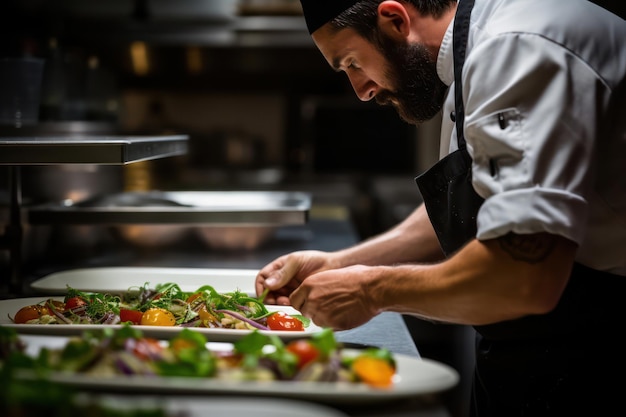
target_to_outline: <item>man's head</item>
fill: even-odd
[[[363,11],[370,11],[366,14],[371,18],[373,9],[375,11],[379,4],[386,0],[300,0],[302,5],[303,13],[310,35],[326,23],[336,20],[335,24],[345,24],[350,23],[352,26],[361,20],[368,20],[359,18],[359,14],[364,18]],[[411,4],[424,15],[429,15],[437,18],[446,12],[458,0],[396,0],[402,3]],[[360,4],[356,9],[350,10],[353,6]],[[351,15],[358,19],[350,19]]]
[[[357,95],[363,100],[375,99],[380,104],[394,106],[403,119],[411,123],[420,123],[434,117],[441,108],[447,87],[440,80],[436,71],[436,52],[419,37],[428,31],[428,27],[422,33],[414,31],[411,20],[425,19],[420,25],[420,32],[426,23],[440,18],[453,9],[457,0],[301,0],[307,26],[320,50],[335,69],[346,72]],[[367,52],[355,36],[346,36],[352,33],[368,42],[376,50]],[[409,36],[418,40],[409,42]]]

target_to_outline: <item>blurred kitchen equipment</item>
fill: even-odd
[[[96,195],[120,192],[122,188],[122,167],[114,165],[79,164],[38,165],[34,164],[19,167],[21,174],[21,186],[22,204],[26,206],[68,200],[82,200]],[[108,231],[89,225],[57,225],[53,224],[31,225],[25,222],[23,233],[23,257],[25,261],[34,261],[48,253],[53,245],[55,249],[63,248],[66,253],[79,254],[113,238]],[[116,134],[116,126],[110,123],[77,121],[55,122],[48,121],[22,127],[0,126],[0,136],[7,138],[14,137],[14,141],[35,137],[44,141],[46,137],[63,138],[68,141],[89,136],[100,136]],[[25,146],[23,150],[12,152],[8,149],[3,149],[3,155],[13,154],[17,156],[22,154],[23,160],[28,160],[27,154],[29,150],[36,155],[35,146],[29,147]],[[71,151],[66,151],[64,155],[70,155]],[[52,152],[42,152],[48,156]]]
[[[181,225],[161,224],[126,224],[112,226],[113,235],[117,238],[138,248],[151,249],[168,246],[180,242],[183,238],[188,236],[190,228]],[[185,205],[161,196],[160,194],[150,193],[122,193],[118,194],[101,195],[78,202],[75,207],[91,208],[96,207],[104,207],[129,209],[143,207],[186,207]]]
[[[75,200],[82,200],[97,195],[115,193],[122,191],[122,167],[114,165],[76,164],[61,164],[59,165],[31,165],[22,167],[22,192],[25,204],[40,204],[46,202],[56,202],[68,199]],[[8,129],[0,130],[1,136],[12,136],[15,132],[24,137],[62,137],[69,141],[75,138],[112,135],[117,133],[116,124],[105,122],[70,121],[60,122],[49,122],[40,122],[37,126],[28,126],[12,131]]]
[[[201,227],[196,229],[197,234],[204,243],[210,248],[217,250],[251,250],[259,248],[271,239],[275,232],[276,227],[270,226],[234,226],[224,227],[214,226],[212,227]]]
[[[119,106],[119,94],[117,76],[110,69],[105,66],[97,54],[86,54],[79,50],[66,47],[60,43],[56,37],[51,37],[48,41],[47,48],[45,52],[46,62],[41,89],[40,120],[53,122],[58,121],[97,121],[114,123],[118,120]]]
[[[257,248],[271,238],[276,228],[281,226],[306,224],[311,206],[311,194],[300,192],[261,191],[150,191],[146,192],[126,192],[73,202],[67,201],[61,204],[46,204],[28,208],[28,220],[33,224],[78,224],[107,225],[113,227],[118,237],[139,247],[146,248],[176,243],[189,234],[190,228],[210,249],[249,250]]]
[[[216,21],[229,21],[235,18],[238,11],[239,4],[239,0],[187,0],[183,1],[161,0],[147,0],[147,6],[153,18],[160,19],[186,19]]]
[[[115,19],[128,18],[132,16],[139,18],[178,19],[229,20],[237,13],[239,0],[107,0],[61,0],[60,9],[69,16],[84,18],[100,18]]]
[[[265,142],[263,138],[257,135],[235,128],[217,129],[207,134],[193,138],[190,143],[190,148],[189,157],[191,165],[197,167],[206,167],[236,169],[256,169],[267,166],[267,152]]]
[[[240,15],[302,15],[302,9],[299,0],[240,0],[239,11],[240,9]]]
[[[32,125],[38,123],[42,76],[45,61],[41,59],[24,57],[26,58],[0,58],[0,125],[7,125],[19,128],[25,125]]]

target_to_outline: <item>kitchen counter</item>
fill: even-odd
[[[102,253],[70,264],[53,264],[31,269],[25,281],[25,295],[32,291],[28,286],[29,282],[56,271],[76,268],[114,266],[143,266],[201,268],[260,268],[277,257],[294,250],[303,250],[314,249],[331,251],[353,245],[358,241],[358,237],[351,223],[347,219],[332,215],[327,210],[324,215],[312,215],[307,225],[286,226],[279,229],[271,242],[256,250],[244,252],[213,252],[195,247],[180,247],[168,253],[160,253],[134,252],[120,249]],[[401,314],[383,313],[358,328],[337,332],[337,338],[342,342],[355,345],[369,345],[388,348],[395,353],[418,358],[420,356]],[[423,397],[411,398],[391,403],[369,404],[362,406],[334,406],[352,417],[451,417],[437,394]]]

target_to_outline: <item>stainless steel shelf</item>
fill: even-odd
[[[122,165],[143,160],[154,159],[185,154],[188,149],[188,135],[172,135],[170,136],[52,136],[30,137],[0,137],[0,165],[43,165],[66,164],[87,164]]]
[[[22,226],[21,189],[21,180],[20,167],[26,165],[92,164],[105,165],[124,165],[129,163],[184,154],[188,151],[188,135],[154,136],[120,136],[65,135],[61,136],[30,136],[0,137],[0,165],[9,165],[10,207],[10,221],[5,227],[4,233],[0,235],[0,248],[10,251],[11,277],[0,277],[0,285],[17,294],[21,293],[21,250],[23,234]]]
[[[306,224],[311,204],[311,194],[300,192],[257,191],[176,191],[172,192],[150,191],[118,194],[81,202],[61,204],[47,204],[25,209],[29,224],[176,224],[212,226],[277,226]]]

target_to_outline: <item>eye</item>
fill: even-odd
[[[347,68],[352,69],[360,69],[360,66],[358,64],[355,60],[352,60],[348,63]]]
[[[360,69],[360,67],[354,58],[345,57],[342,61],[341,63],[340,70],[344,71],[355,70]]]

